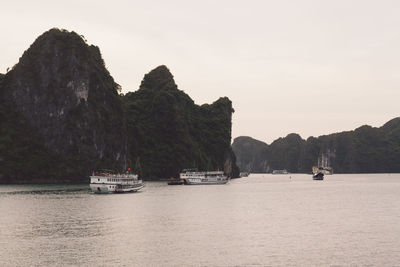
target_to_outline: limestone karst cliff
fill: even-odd
[[[269,172],[270,168],[267,160],[268,159],[269,151],[268,145],[265,143],[247,136],[241,136],[236,138],[235,138],[233,143],[232,148],[235,153],[238,165],[241,171],[253,172],[254,173]]]
[[[235,163],[235,157],[230,146],[231,138],[231,121],[233,110],[231,101],[226,97],[221,98],[212,104],[199,106],[195,105],[188,95],[178,89],[169,70],[164,66],[160,66],[145,76],[138,91],[124,95],[119,95],[120,86],[116,83],[106,68],[98,47],[87,44],[84,38],[76,33],[58,29],[51,29],[38,37],[32,45],[25,51],[17,64],[6,75],[0,74],[0,183],[47,182],[86,182],[93,169],[102,168],[123,171],[129,166],[139,172],[143,178],[167,178],[177,175],[182,168],[196,167],[203,170],[221,169],[233,177],[237,176],[239,171]]]
[[[122,98],[126,112],[128,133],[129,157],[135,162],[140,161],[142,172],[145,177],[159,178],[172,176],[177,177],[182,168],[197,168],[201,170],[223,170],[233,177],[237,177],[239,171],[235,163],[235,157],[230,146],[231,136],[231,121],[233,110],[231,101],[226,97],[220,98],[211,105],[205,104],[201,106],[196,105],[190,97],[178,88],[167,66],[160,66],[144,76],[139,90],[127,94]]]

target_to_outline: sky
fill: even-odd
[[[46,0],[25,1],[13,0],[2,3],[0,9],[0,73],[5,73],[8,67],[15,65],[22,54],[43,32],[55,27],[72,31],[84,36],[88,43],[99,47],[108,69],[124,93],[137,90],[144,75],[159,65],[166,65],[174,76],[179,89],[184,91],[198,104],[211,103],[224,96],[229,97],[233,103],[232,138],[245,135],[269,143],[290,133],[298,133],[305,139],[311,136],[319,136],[353,129],[366,124],[379,127],[392,118],[400,116],[400,1],[371,0],[249,0],[245,1],[229,0],[169,0],[157,1],[115,0],[111,1],[77,0],[62,1]]]

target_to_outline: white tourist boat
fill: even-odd
[[[249,172],[240,172],[239,177],[248,177],[249,176]]]
[[[138,175],[126,173],[127,174],[120,174],[112,173],[112,171],[95,171],[90,178],[90,186],[91,190],[95,193],[118,193],[131,192],[135,192],[143,188],[142,180],[138,179]]]
[[[183,170],[180,174],[180,179],[182,179],[183,180],[185,184],[192,185],[213,184],[226,184],[230,179],[221,171],[216,171],[200,172],[195,170],[191,170],[190,169],[186,170]]]
[[[274,170],[273,169],[272,174],[288,174],[289,172],[285,169],[281,170]]]

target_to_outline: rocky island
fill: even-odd
[[[51,29],[38,37],[29,49],[25,51],[19,61],[8,73],[0,75],[0,183],[61,182],[86,182],[91,171],[98,168],[107,168],[122,171],[137,164],[144,178],[163,178],[177,175],[181,169],[195,166],[200,169],[213,168],[224,170],[233,177],[238,175],[238,170],[230,144],[231,138],[231,119],[233,110],[231,101],[225,97],[210,105],[197,106],[186,94],[178,90],[168,69],[164,66],[160,66],[145,76],[139,90],[125,95],[119,94],[121,88],[114,80],[106,68],[98,47],[87,44],[83,37],[76,33],[58,29]]]
[[[253,172],[271,172],[275,169],[287,169],[289,172],[310,173],[312,166],[317,165],[318,157],[324,156],[329,162],[335,173],[400,173],[400,116],[389,121],[379,128],[366,125],[360,127],[352,131],[348,131],[317,137],[310,137],[306,140],[302,139],[298,134],[289,134],[284,138],[280,138],[276,140],[269,145],[253,138],[243,136],[235,138],[232,146],[237,158],[238,165],[242,171]]]

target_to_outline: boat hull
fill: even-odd
[[[116,189],[114,193],[131,193],[136,192],[143,188],[143,185],[138,185],[140,186],[126,188],[120,189]]]
[[[200,181],[196,179],[192,179],[188,178],[186,179],[185,180],[185,184],[190,185],[204,185],[221,184],[226,184],[229,180],[229,179],[213,181]]]
[[[185,182],[181,180],[175,180],[174,181],[170,181],[169,180],[168,185],[181,185]]]
[[[321,172],[313,175],[313,180],[323,180],[324,178],[324,174]]]
[[[93,183],[89,185],[93,193],[99,194],[118,193],[123,193],[136,192],[143,188],[143,184],[138,184],[124,188],[117,188],[115,184],[97,184]]]

